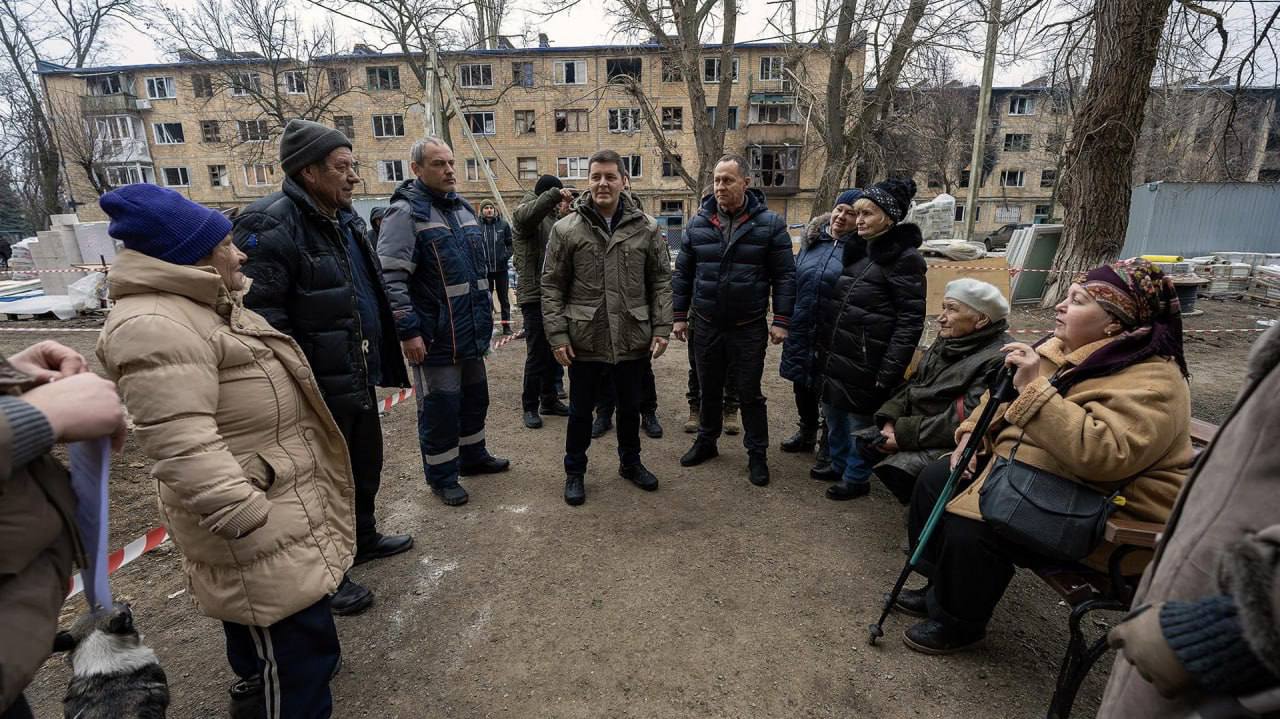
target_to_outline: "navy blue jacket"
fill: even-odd
[[[304,351],[331,412],[338,415],[367,410],[373,406],[368,387],[370,375],[381,379],[381,386],[409,387],[407,370],[392,329],[394,322],[383,284],[374,281],[380,326],[374,335],[382,339],[378,347],[365,351],[366,334],[363,328],[353,274],[364,270],[376,279],[383,271],[366,235],[363,221],[348,209],[339,210],[335,219],[324,214],[297,181],[286,177],[280,191],[253,202],[236,217],[233,226],[233,241],[249,258],[242,271],[254,281],[244,303],[264,317],[274,328],[292,336]],[[351,230],[355,244],[363,249],[359,258],[352,258],[340,228],[340,222]],[[370,355],[381,363],[375,372],[367,365]],[[366,263],[363,268],[351,266],[352,259]]]
[[[454,193],[440,196],[415,179],[405,181],[396,189],[379,234],[378,251],[400,341],[421,337],[427,346],[425,365],[448,365],[484,356],[490,346],[493,325],[481,228],[470,205]]]
[[[772,292],[773,324],[786,328],[789,324],[795,301],[795,263],[784,219],[767,208],[763,193],[749,188],[742,213],[734,221],[735,227],[729,242],[724,244],[715,196],[705,197],[700,209],[687,226],[672,281],[674,322],[688,321],[689,312],[720,327],[732,327],[765,317]]]
[[[809,386],[818,384],[814,371],[816,355],[815,340],[819,310],[818,303],[821,289],[833,287],[843,268],[842,257],[844,242],[849,237],[833,238],[830,233],[830,212],[813,219],[807,228],[796,262],[796,300],[788,335],[783,347],[780,366],[780,375],[791,382]]]

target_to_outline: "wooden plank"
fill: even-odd
[[[1192,418],[1190,425],[1190,432],[1193,443],[1203,444],[1207,445],[1212,439],[1219,429],[1218,425],[1194,418]]]
[[[1010,277],[1006,260],[1002,257],[989,257],[976,260],[933,262],[929,263],[926,277],[927,283],[926,313],[930,315],[940,314],[946,285],[953,280],[964,277],[969,277],[993,284],[1008,298],[1010,294]]]
[[[1164,528],[1164,524],[1113,517],[1108,520],[1103,537],[1108,541],[1118,545],[1130,545],[1151,548],[1155,547]]]

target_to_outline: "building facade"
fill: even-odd
[[[241,206],[277,189],[282,179],[276,163],[279,132],[290,117],[308,117],[340,129],[351,138],[362,180],[355,197],[360,208],[384,202],[399,182],[411,177],[409,150],[424,133],[423,85],[409,56],[371,52],[359,46],[354,54],[319,59],[303,65],[243,54],[207,59],[186,54],[175,63],[73,70],[44,64],[40,70],[48,101],[62,131],[60,141],[71,196],[85,220],[102,217],[95,200],[103,189],[133,182],[150,182],[179,189],[197,202],[219,207]],[[697,209],[697,198],[659,151],[638,99],[616,81],[635,82],[663,135],[697,177],[696,154],[688,89],[658,45],[573,47],[540,47],[442,53],[440,61],[465,109],[449,119],[461,195],[477,202],[489,194],[483,166],[464,140],[463,123],[471,130],[507,204],[515,205],[542,174],[557,175],[569,186],[585,186],[588,156],[602,147],[617,150],[629,166],[632,188],[650,212],[672,227],[682,226]],[[770,206],[798,224],[810,217],[812,197],[825,157],[787,68],[805,62],[805,77],[825,79],[826,58],[812,49],[778,44],[736,45],[732,68],[720,68],[719,46],[707,46],[701,61],[702,83],[712,105],[721,82],[733,83],[724,150],[748,156],[755,184],[765,190]],[[861,78],[861,53],[855,53],[854,77]]]

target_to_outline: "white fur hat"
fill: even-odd
[[[948,283],[944,292],[944,298],[954,299],[985,315],[993,322],[1007,318],[1010,311],[1010,305],[999,289],[989,283],[970,278],[959,278]]]

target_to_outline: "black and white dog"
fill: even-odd
[[[170,700],[166,677],[154,652],[143,643],[134,625],[130,607],[117,601],[111,608],[103,608],[80,617],[68,631],[58,632],[53,651],[69,651],[68,660],[72,668],[72,677],[63,703],[65,719],[164,719]]]

